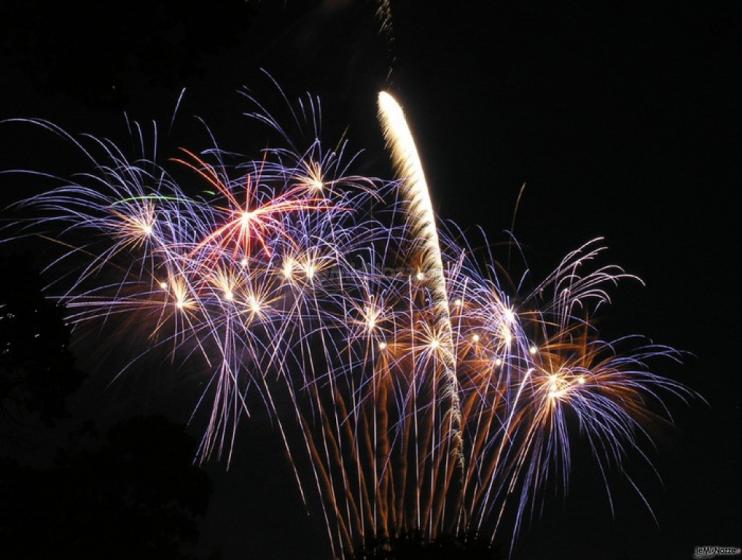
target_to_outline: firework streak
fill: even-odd
[[[63,251],[49,265],[50,295],[66,306],[76,330],[90,323],[109,325],[112,339],[145,329],[141,352],[161,352],[196,365],[209,381],[196,409],[207,411],[199,457],[231,455],[239,421],[254,407],[264,408],[273,420],[305,504],[322,515],[333,555],[346,558],[367,541],[415,533],[425,538],[472,533],[492,540],[507,527],[512,544],[528,512],[537,509],[547,483],[566,490],[573,437],[578,433],[590,448],[611,499],[607,475],[632,450],[643,456],[639,446],[646,422],[668,417],[661,395],[690,396],[685,387],[648,371],[647,361],[659,356],[677,359],[678,353],[664,346],[643,345],[637,336],[603,342],[590,320],[596,308],[609,302],[608,287],[631,277],[618,267],[595,265],[604,250],[598,238],[566,256],[556,270],[530,291],[514,285],[486,251],[474,251],[458,229],[439,230],[415,143],[400,106],[388,93],[379,94],[379,117],[399,178],[392,182],[353,173],[359,159],[343,139],[328,150],[320,139],[318,99],[305,97],[291,113],[308,140],[301,150],[261,105],[251,116],[277,133],[289,147],[269,148],[251,160],[212,146],[199,152],[182,148],[163,164],[147,151],[141,127],[136,127],[140,153],[132,160],[111,141],[86,135],[77,139],[47,121],[28,121],[72,142],[89,162],[89,170],[59,184],[16,205],[15,210],[28,215],[14,220],[9,239],[32,235],[56,241]],[[39,182],[51,176],[31,173]]]

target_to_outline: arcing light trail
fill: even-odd
[[[419,242],[418,252],[422,263],[420,274],[430,281],[430,288],[434,309],[434,321],[432,328],[437,334],[436,341],[441,347],[441,360],[447,381],[446,398],[451,401],[447,405],[447,414],[450,418],[450,430],[457,462],[462,462],[461,414],[449,301],[438,233],[427,183],[415,143],[402,109],[393,97],[384,91],[378,95],[379,116],[384,136],[390,148],[395,166],[401,178],[400,188],[406,204],[406,213],[410,235]]]
[[[511,289],[494,262],[473,252],[463,235],[439,231],[415,143],[400,106],[389,94],[379,94],[379,117],[399,178],[391,182],[352,173],[360,155],[348,152],[347,140],[325,149],[311,97],[291,112],[309,134],[308,145],[300,152],[270,114],[261,109],[251,115],[271,127],[291,146],[265,149],[252,161],[212,146],[198,153],[185,149],[164,164],[147,157],[143,139],[136,159],[130,159],[112,142],[88,136],[79,141],[46,121],[27,121],[61,136],[79,148],[93,168],[17,205],[32,217],[16,220],[13,236],[32,235],[58,240],[62,251],[47,272],[59,271],[49,289],[67,309],[76,328],[93,321],[116,328],[107,331],[113,341],[138,329],[147,336],[145,352],[167,347],[168,355],[201,364],[208,384],[196,408],[208,410],[200,456],[231,454],[239,420],[261,404],[273,420],[304,501],[323,517],[334,556],[349,557],[370,539],[394,539],[413,532],[427,539],[472,533],[492,539],[504,533],[512,543],[529,511],[537,509],[547,483],[566,489],[574,435],[580,434],[591,450],[612,501],[607,473],[633,449],[639,451],[645,423],[665,410],[660,393],[689,397],[689,390],[646,369],[653,358],[679,356],[666,346],[633,344],[640,339],[600,340],[591,319],[596,309],[609,301],[608,287],[631,277],[617,266],[594,266],[604,253],[597,239],[568,254],[557,269],[529,293]]]

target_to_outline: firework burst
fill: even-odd
[[[353,174],[355,159],[344,140],[326,150],[318,127],[317,100],[308,96],[291,114],[310,129],[309,145],[301,150],[262,106],[249,115],[277,131],[287,147],[269,148],[248,161],[212,146],[198,153],[184,148],[163,164],[141,152],[133,161],[111,142],[88,136],[78,140],[46,121],[27,121],[71,140],[92,164],[90,170],[16,206],[33,217],[13,222],[14,236],[37,235],[57,241],[63,252],[48,268],[58,273],[49,291],[70,310],[70,322],[77,327],[127,316],[147,331],[149,352],[165,347],[169,356],[201,356],[209,382],[197,406],[209,411],[199,456],[231,454],[239,422],[259,402],[274,420],[303,500],[321,510],[333,555],[344,558],[370,538],[392,539],[413,531],[428,538],[473,533],[493,539],[510,522],[511,543],[548,483],[566,487],[575,428],[587,440],[609,491],[607,471],[637,445],[645,424],[663,411],[662,394],[691,395],[687,389],[646,369],[654,357],[679,358],[671,348],[599,339],[591,316],[609,300],[608,287],[632,277],[616,266],[590,267],[604,251],[599,239],[569,254],[552,274],[528,293],[511,287],[491,258],[479,258],[460,234],[439,230],[415,143],[400,106],[388,93],[379,94],[379,117],[399,178],[394,182]],[[176,180],[172,167],[191,173],[186,183]]]

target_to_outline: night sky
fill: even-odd
[[[162,138],[163,153],[173,153],[178,146],[201,147],[208,141],[193,115],[205,118],[223,146],[245,151],[262,147],[242,113],[247,103],[234,92],[244,84],[260,98],[280,107],[273,85],[260,70],[268,70],[291,99],[308,91],[321,96],[328,138],[347,130],[354,148],[366,148],[361,172],[378,175],[391,174],[376,120],[375,96],[381,88],[393,92],[404,106],[414,130],[438,213],[472,232],[480,225],[495,244],[506,241],[520,187],[526,185],[514,226],[537,279],[549,272],[566,252],[595,237],[605,236],[610,259],[645,280],[646,288],[628,282],[615,291],[614,304],[602,312],[604,337],[636,332],[688,352],[684,366],[667,363],[659,372],[690,386],[709,402],[669,400],[676,425],[650,427],[657,447],[648,451],[662,482],[638,459],[625,465],[653,507],[659,526],[618,471],[611,474],[617,508],[613,519],[599,475],[587,455],[577,452],[568,496],[547,495],[544,509],[524,530],[513,559],[608,559],[691,558],[694,545],[742,545],[740,506],[741,371],[735,354],[740,342],[738,292],[737,193],[742,171],[738,76],[742,57],[740,16],[721,5],[684,7],[566,2],[547,10],[522,2],[516,8],[498,3],[391,2],[393,32],[380,34],[374,3],[356,0],[196,3],[137,1],[77,8],[75,3],[5,0],[0,6],[0,117],[46,117],[68,130],[108,136],[128,146],[124,114],[146,123],[155,118],[166,128],[181,90],[187,88],[170,136]],[[307,517],[269,421],[259,415],[242,425],[232,467],[216,461],[204,467],[213,486],[208,507],[198,521],[199,542],[194,549],[199,558],[319,559],[329,557],[319,517]],[[65,427],[84,417],[101,430],[130,416],[161,414],[175,424],[185,424],[203,381],[196,370],[172,371],[154,359],[107,387],[133,346],[99,347],[89,338],[71,345],[77,366],[87,377],[69,397],[69,415],[54,430],[45,425],[22,432],[49,453],[68,437]],[[78,171],[83,161],[70,149],[27,126],[0,125],[0,169],[28,168],[59,172]],[[4,205],[37,191],[32,181],[1,175],[0,201]],[[39,267],[33,246],[3,246],[3,254],[24,255]],[[26,462],[28,447],[13,445],[6,454]],[[194,437],[200,434],[198,419],[187,428]],[[202,484],[197,474],[183,481]]]

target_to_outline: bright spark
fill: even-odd
[[[292,258],[286,258],[283,263],[282,270],[282,274],[286,280],[292,279],[295,262]]]

